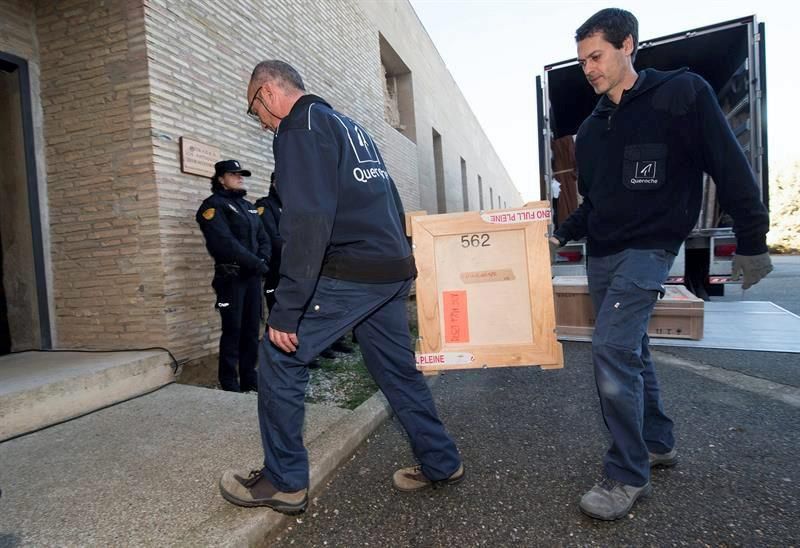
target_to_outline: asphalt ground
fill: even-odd
[[[532,367],[445,373],[433,390],[443,420],[459,445],[468,475],[462,484],[424,493],[398,493],[391,488],[391,475],[396,468],[414,463],[400,424],[393,418],[373,433],[348,462],[341,466],[322,494],[313,500],[308,512],[292,522],[274,543],[278,546],[620,546],[792,546],[800,544],[800,477],[797,472],[797,457],[800,446],[800,356],[794,354],[660,347],[653,351],[667,412],[673,417],[681,462],[676,467],[652,473],[653,495],[638,502],[629,515],[618,522],[602,522],[583,516],[577,507],[580,496],[602,476],[601,460],[609,442],[600,413],[590,362],[590,343],[564,343],[565,369],[545,372]],[[759,289],[762,298],[791,309],[800,277],[799,258],[789,258]],[[755,286],[746,299],[754,300]]]
[[[306,514],[283,534],[278,546],[402,546],[681,545],[686,544],[791,546],[800,540],[800,484],[796,464],[800,427],[800,408],[748,390],[738,389],[657,360],[667,411],[675,421],[681,461],[675,468],[653,472],[654,495],[639,502],[628,517],[613,523],[598,522],[582,515],[577,506],[580,495],[602,475],[600,461],[608,442],[600,414],[590,367],[589,343],[565,344],[566,369],[546,372],[528,368],[466,372],[446,375],[434,389],[442,418],[458,442],[469,475],[461,485],[427,493],[409,494],[392,491],[389,477],[396,468],[413,462],[403,433],[394,419],[383,425],[339,472]]]
[[[732,285],[726,286],[725,296],[720,297],[712,297],[712,301],[734,301],[738,300],[757,301],[771,301],[795,314],[800,315],[800,255],[781,255],[772,257],[774,269],[768,276],[747,290],[742,292],[740,285]]]

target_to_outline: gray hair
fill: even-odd
[[[251,76],[251,82],[258,84],[268,81],[273,81],[281,87],[288,91],[293,90],[306,91],[301,77],[297,70],[287,63],[279,60],[265,60],[257,64],[254,69]]]

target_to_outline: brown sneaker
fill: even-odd
[[[221,494],[226,500],[236,505],[247,507],[258,507],[265,506],[282,513],[290,515],[300,514],[306,510],[308,503],[307,489],[294,492],[282,492],[275,487],[260,470],[252,470],[246,478],[243,472],[229,471],[222,475],[219,485]]]
[[[436,489],[452,484],[456,484],[464,479],[465,472],[463,464],[460,464],[457,470],[447,479],[436,481],[432,481],[425,476],[420,465],[410,467],[402,468],[396,471],[393,476],[393,485],[398,491],[410,492],[422,490],[429,487]]]

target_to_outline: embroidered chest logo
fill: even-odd
[[[659,182],[657,175],[657,161],[637,161],[635,165],[635,176],[630,179],[630,183],[633,185],[657,185]]]

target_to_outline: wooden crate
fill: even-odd
[[[704,302],[695,296],[682,285],[665,285],[666,293],[664,298],[657,301],[648,328],[648,333],[651,337],[701,340],[703,336]],[[553,286],[555,294],[556,320],[558,335],[591,336],[594,328],[595,316],[588,289],[587,276],[561,276],[553,278]]]
[[[412,221],[412,217],[423,215],[427,215],[427,212],[423,210],[419,210],[415,211],[405,212],[405,224],[406,236],[411,237],[413,236],[412,231],[413,226]]]
[[[414,253],[419,274],[416,285],[420,337],[417,356],[417,367],[425,372],[454,369],[536,365],[546,368],[563,368],[562,349],[556,338],[547,231],[551,215],[548,202],[538,202],[534,208],[420,216],[411,217]]]

